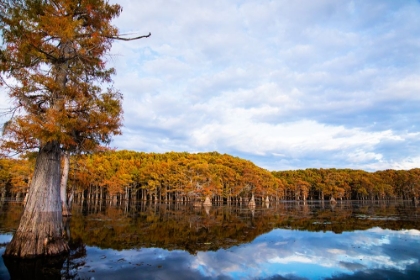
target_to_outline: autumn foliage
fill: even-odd
[[[336,169],[311,169],[291,171],[278,171],[273,173],[277,178],[281,178],[285,188],[285,196],[287,199],[302,200],[306,198],[313,199],[329,199],[333,198],[337,200],[362,200],[409,199],[418,198],[420,194],[420,169],[402,170],[388,170],[373,172],[367,172],[362,170],[342,169]]]
[[[94,199],[115,199],[119,201],[128,200],[167,201],[203,201],[207,195],[215,202],[247,202],[253,193],[261,204],[268,196],[270,201],[281,200],[328,200],[332,197],[337,200],[362,200],[411,199],[420,195],[420,169],[404,170],[387,170],[374,172],[346,169],[313,169],[270,172],[256,166],[252,162],[228,155],[215,152],[194,154],[170,152],[162,154],[127,151],[106,151],[99,153],[73,156],[69,179],[69,189],[77,198]],[[15,197],[18,192],[25,192],[32,170],[33,162],[22,160],[13,160],[1,159],[0,164],[0,190]]]
[[[103,1],[97,0],[84,1],[64,0],[60,1],[11,1],[0,6],[0,28],[4,43],[0,51],[0,81],[8,90],[10,98],[14,103],[11,108],[11,119],[5,124],[0,144],[3,151],[22,151],[38,148],[52,141],[57,142],[62,149],[81,151],[91,150],[100,143],[108,143],[111,135],[120,133],[121,117],[121,94],[110,86],[104,90],[102,84],[111,82],[111,76],[115,71],[111,68],[105,68],[106,62],[104,55],[111,49],[113,37],[118,36],[118,30],[108,23],[119,14],[122,8],[118,5],[110,5]]]
[[[251,162],[216,152],[195,154],[170,152],[165,154],[143,153],[128,151],[108,152],[80,156],[73,160],[74,164],[70,176],[70,184],[75,186],[75,192],[82,195],[101,197],[116,197],[120,199],[132,199],[162,201],[201,201],[207,196],[216,201],[223,201],[245,199],[253,193],[263,196],[277,196],[282,188],[281,182],[268,171],[256,166]]]

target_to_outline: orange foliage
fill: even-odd
[[[164,154],[133,152],[134,151],[114,151],[106,149],[98,153],[73,156],[70,177],[70,185],[76,187],[76,192],[81,192],[92,187],[97,187],[101,188],[110,195],[125,194],[128,188],[133,194],[142,190],[148,195],[148,199],[167,199],[176,196],[187,197],[192,200],[198,199],[203,200],[206,196],[223,199],[234,198],[249,198],[253,192],[256,197],[262,198],[299,200],[312,199],[328,199],[332,197],[336,199],[387,199],[394,198],[409,199],[420,196],[420,169],[379,171],[372,173],[360,170],[340,169],[312,169],[289,171],[280,171],[270,172],[256,166],[249,161],[228,155],[215,152],[194,154],[169,152]],[[25,192],[33,169],[33,161],[6,159],[0,159],[0,190],[5,188],[9,192]]]
[[[120,134],[120,129],[122,117],[121,94],[110,87],[104,90],[99,84],[110,82],[114,69],[106,69],[104,57],[110,49],[114,38],[118,36],[118,31],[110,21],[121,13],[121,6],[101,0],[80,1],[68,0],[59,1],[13,1],[0,5],[2,17],[0,21],[0,33],[3,38],[3,44],[0,48],[0,81],[13,77],[13,82],[8,84],[8,94],[14,104],[12,119],[5,125],[4,135],[1,140],[1,147],[5,152],[16,151],[20,152],[37,148],[49,142],[55,141],[59,143],[62,149],[79,152],[92,150],[101,143],[109,143],[111,135]]]

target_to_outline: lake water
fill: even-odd
[[[345,201],[332,205],[326,202],[284,202],[250,209],[245,206],[217,206],[196,208],[191,205],[173,204],[141,204],[110,206],[99,203],[74,205],[71,218],[65,221],[71,248],[71,254],[51,265],[39,260],[36,264],[20,263],[5,263],[0,257],[0,279],[67,279],[420,279],[420,208],[409,202],[355,202]],[[8,203],[0,204],[0,255],[5,251],[5,243],[10,241],[17,226],[23,207],[21,203]]]

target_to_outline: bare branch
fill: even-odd
[[[106,38],[114,39],[114,40],[131,41],[136,40],[144,38],[147,38],[151,36],[151,35],[150,31],[149,34],[131,38],[125,38],[117,36],[106,36]]]

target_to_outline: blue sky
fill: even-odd
[[[370,171],[388,169],[408,169],[420,166],[420,2],[415,0],[361,0],[357,1],[337,0],[276,0],[184,1],[159,0],[149,1],[111,0],[123,5],[123,12],[115,22],[123,34],[138,35],[152,33],[150,38],[132,42],[115,42],[108,60],[109,65],[116,68],[115,85],[124,95],[124,122],[123,135],[115,138],[113,144],[116,148],[150,152],[184,151],[191,152],[217,151],[248,159],[269,170],[279,170],[329,167],[362,169]]]

